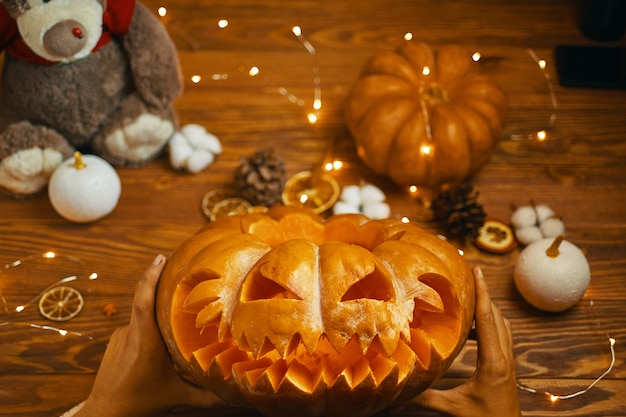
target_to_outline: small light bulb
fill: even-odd
[[[542,59],[537,62],[540,68],[541,69],[545,69],[547,65],[546,61]]]
[[[406,217],[402,217],[401,220],[402,223],[406,224],[410,223],[410,219],[409,218],[405,216]]]
[[[309,196],[305,193],[301,193],[299,197],[299,200],[301,204],[305,204],[309,199]]]
[[[249,71],[248,70],[249,75],[253,77],[259,74],[260,73],[260,69],[258,67],[254,66],[252,67],[251,67]]]
[[[547,132],[545,130],[541,130],[536,133],[537,140],[542,141],[546,140],[547,136]]]
[[[550,395],[550,401],[554,403],[555,402],[559,400],[559,397],[555,395],[551,394]]]
[[[333,163],[333,169],[337,170],[342,169],[344,165],[343,161],[337,160],[336,159]]]
[[[432,150],[432,145],[426,144],[425,144],[421,146],[420,151],[421,154],[427,156],[432,154],[433,148]]]
[[[480,53],[481,52],[476,52],[472,55],[472,60],[475,62],[481,61],[480,60],[482,56]]]
[[[426,76],[429,75],[430,75],[431,71],[429,67],[428,66],[424,66],[422,70],[422,74]]]
[[[94,280],[98,279],[99,276],[98,275],[96,272],[94,272],[89,275],[89,279],[93,281]]]
[[[66,336],[68,333],[68,331],[63,329],[59,329],[58,332],[61,336]]]
[[[229,23],[230,22],[226,19],[220,19],[218,22],[218,26],[220,29],[224,29],[224,28],[228,27]]]
[[[616,341],[615,339],[611,337],[612,338],[609,338],[610,345],[613,346],[615,345]]]
[[[15,308],[15,309],[17,313],[18,313],[22,312],[25,308],[25,306],[21,305],[20,305]]]
[[[317,123],[318,119],[317,115],[313,113],[308,113],[307,118],[310,124],[313,124]]]
[[[167,9],[164,7],[159,7],[158,10],[158,15],[161,17],[165,17],[167,14]]]
[[[317,110],[321,109],[322,105],[322,101],[319,99],[315,99],[313,105],[313,107],[316,111]]]
[[[407,41],[409,41],[413,39],[413,34],[411,32],[407,32],[406,34],[405,32],[404,39]]]
[[[324,170],[328,172],[332,171],[333,169],[333,163],[331,162],[329,162],[324,165]]]
[[[197,84],[201,81],[202,77],[199,75],[194,75],[191,77],[191,81],[195,84]]]
[[[50,251],[46,253],[43,256],[46,258],[51,259],[56,257],[56,254],[54,252]]]
[[[418,191],[418,187],[415,185],[411,185],[409,188],[409,192],[412,194],[417,193]]]
[[[298,37],[302,35],[302,31],[300,27],[298,26],[294,26],[292,27],[292,31],[296,37],[297,35]]]

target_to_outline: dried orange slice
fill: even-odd
[[[231,190],[227,189],[216,189],[208,192],[204,195],[202,200],[201,207],[204,214],[208,219],[211,219],[211,213],[215,205],[226,199],[235,197],[235,193]]]
[[[340,188],[336,180],[331,176],[325,173],[320,173],[316,175],[308,171],[304,171],[294,175],[288,179],[284,187],[282,195],[282,200],[285,205],[289,205],[309,208],[316,213],[321,213],[332,207],[337,201],[340,195]]]
[[[252,206],[247,200],[237,197],[233,197],[224,199],[216,203],[211,210],[210,215],[210,219],[213,221],[221,217],[240,214],[246,214],[251,212]]]
[[[516,247],[517,243],[511,228],[501,221],[493,219],[487,219],[479,230],[479,233],[475,241],[475,243],[478,247],[490,252],[497,253],[506,253]]]
[[[79,291],[71,287],[63,286],[59,286],[46,291],[41,297],[38,304],[40,313],[46,318],[53,321],[66,321],[71,319],[78,315],[82,309],[84,304],[84,299]]]

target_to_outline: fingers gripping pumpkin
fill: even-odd
[[[470,55],[459,46],[447,45],[440,48],[436,53],[425,43],[406,42],[394,52],[380,53],[368,62],[348,97],[345,110],[345,120],[355,140],[359,157],[374,171],[387,176],[400,185],[415,185],[432,188],[460,182],[485,163],[502,134],[507,112],[507,103],[504,93],[492,79],[476,70]]]
[[[366,416],[415,396],[433,383],[450,365],[466,340],[473,317],[474,289],[469,267],[452,246],[418,227],[395,220],[371,220],[361,215],[337,215],[325,220],[309,211],[280,207],[265,213],[226,217],[210,223],[179,247],[171,257],[162,275],[157,294],[157,316],[160,328],[179,372],[188,379],[208,388],[228,402],[252,407],[269,416],[299,415],[308,416]]]

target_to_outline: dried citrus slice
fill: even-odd
[[[310,171],[305,171],[297,174],[288,179],[284,187],[282,195],[282,200],[285,205],[290,205],[304,207],[311,209],[316,213],[321,213],[332,207],[338,200],[340,193],[340,188],[336,180],[331,176],[325,173],[320,173],[314,176]]]
[[[63,286],[59,286],[46,291],[41,297],[38,304],[40,313],[46,318],[53,321],[67,321],[79,314],[83,307],[84,303],[83,297],[79,291],[71,287]]]
[[[201,207],[204,214],[207,218],[211,219],[211,212],[216,204],[226,199],[235,197],[235,193],[231,190],[227,189],[216,189],[208,192],[204,195],[202,200]]]
[[[496,253],[504,253],[513,249],[517,244],[513,233],[510,227],[500,221],[492,219],[487,219],[479,230],[479,233],[476,239],[475,244],[479,247],[485,250]]]
[[[211,210],[210,215],[210,219],[213,221],[221,217],[240,214],[246,214],[251,212],[252,206],[247,200],[237,197],[233,197],[224,199],[215,204]]]

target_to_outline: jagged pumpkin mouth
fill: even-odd
[[[276,263],[285,259],[280,253],[280,245],[302,245],[297,253],[330,245],[329,252],[339,252],[343,246],[333,244],[341,237],[352,236],[351,241],[343,244],[362,247],[362,257],[384,242],[380,226],[365,226],[367,230],[356,230],[352,221],[325,227],[313,222],[303,221],[300,215],[297,225],[284,221],[265,220],[246,226],[248,233],[259,237],[258,257],[239,282],[242,286],[235,299],[223,300],[219,288],[223,288],[224,273],[201,267],[192,271],[180,281],[173,301],[174,335],[181,354],[193,368],[199,368],[211,379],[235,380],[238,385],[277,392],[287,385],[306,393],[313,393],[321,387],[342,384],[352,389],[359,386],[377,387],[383,384],[403,385],[411,373],[421,370],[432,373],[433,363],[441,363],[454,352],[462,331],[461,315],[463,310],[458,297],[448,279],[439,273],[428,272],[411,279],[420,288],[413,293],[405,291],[402,296],[394,285],[386,282],[379,269],[375,268],[356,284],[349,287],[337,301],[345,306],[345,312],[375,312],[365,329],[366,335],[333,325],[312,329],[303,314],[302,303],[315,304],[320,300],[306,300],[294,290],[278,285],[266,276],[276,272],[271,259],[262,258],[264,254],[276,254]],[[403,330],[391,338],[385,337],[386,315],[375,316],[389,310],[407,311]],[[238,309],[242,310],[245,318],[237,324]],[[284,325],[279,336],[268,334]],[[224,309],[227,305],[234,305],[232,312]],[[400,305],[410,305],[410,311]],[[206,251],[216,250],[207,246]],[[299,240],[304,235],[308,240]]]

